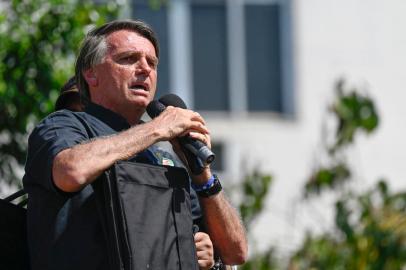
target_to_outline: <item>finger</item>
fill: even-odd
[[[195,241],[196,249],[198,251],[210,252],[208,253],[211,254],[213,253],[213,248],[212,243],[209,236],[208,235],[204,233],[200,233],[198,236],[196,233],[195,237]]]
[[[214,260],[213,263],[207,262],[202,262],[198,261],[199,265],[199,270],[210,270],[214,265]]]
[[[210,132],[207,127],[197,122],[192,123],[191,121],[186,127],[184,131],[183,131],[178,135],[179,137],[188,136],[190,132],[195,132],[207,135],[211,133]]]
[[[203,134],[193,131],[191,133],[190,131],[188,135],[192,138],[198,140],[202,142],[207,146],[210,148],[211,148],[211,143],[210,136],[207,134]]]
[[[198,260],[199,269],[204,269],[204,270],[208,269],[207,270],[214,266],[214,260]]]
[[[212,260],[213,258],[213,254],[206,251],[198,251],[197,254],[197,258],[200,260]]]
[[[205,125],[206,122],[205,121],[203,117],[197,112],[193,111],[189,109],[185,109],[177,107],[169,106],[165,108],[167,109],[165,110],[174,111],[177,113],[183,114],[186,117],[194,121],[200,122],[201,123]]]
[[[195,243],[196,242],[200,242],[206,240],[210,240],[210,239],[209,235],[203,232],[197,232],[194,236]]]
[[[204,134],[210,134],[210,132],[207,126],[203,123],[196,121],[192,121],[191,124],[191,128],[190,126],[189,130],[192,131],[194,130]]]
[[[204,124],[206,123],[203,117],[197,112],[192,111],[193,113],[192,119],[200,122]]]
[[[195,243],[196,247],[196,251],[199,252],[208,252],[206,251],[211,250],[212,247],[211,246],[206,244],[202,242],[199,242]]]

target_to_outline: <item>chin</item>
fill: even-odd
[[[140,99],[134,100],[131,102],[133,106],[135,106],[141,108],[146,109],[146,108],[150,102],[150,100],[145,98],[144,99]]]

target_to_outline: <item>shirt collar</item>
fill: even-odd
[[[99,105],[90,102],[85,108],[85,112],[97,118],[105,123],[112,128],[117,131],[121,131],[130,128],[130,126],[126,120],[126,119],[114,112]]]

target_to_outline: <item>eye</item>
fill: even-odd
[[[148,58],[147,60],[148,64],[151,68],[156,69],[158,65],[158,60],[152,58]]]
[[[124,56],[120,58],[119,58],[118,62],[122,64],[131,64],[135,62],[136,61],[137,61],[136,57],[134,56]]]

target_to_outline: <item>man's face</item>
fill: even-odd
[[[103,62],[97,65],[92,69],[95,80],[88,80],[91,93],[92,101],[120,114],[130,121],[138,112],[144,112],[145,108],[153,98],[156,92],[158,59],[153,44],[147,39],[136,32],[125,30],[122,30],[109,34],[106,38],[108,49]]]

